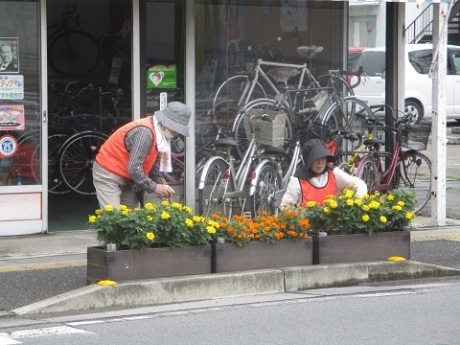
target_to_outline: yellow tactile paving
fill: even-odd
[[[71,267],[86,266],[88,262],[84,261],[75,261],[73,262],[60,262],[50,263],[34,264],[20,265],[16,265],[0,266],[0,273],[12,272],[37,270],[52,269]]]
[[[426,241],[439,240],[443,240],[460,241],[460,234],[437,234],[433,235],[429,235],[413,237],[412,236],[411,241],[415,242],[418,241]]]

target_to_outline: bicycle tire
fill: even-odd
[[[76,77],[88,74],[94,70],[98,64],[101,56],[99,46],[95,38],[86,32],[80,31],[70,31],[68,32],[63,32],[53,39],[48,49],[48,60],[50,65],[57,73],[71,77]]]
[[[380,184],[380,176],[377,165],[372,157],[368,156],[363,158],[360,162],[357,168],[357,173],[356,175],[366,183],[368,189],[368,193],[373,193],[376,191],[376,187]]]
[[[401,177],[400,187],[407,187],[410,191],[415,193],[415,207],[414,212],[417,213],[421,211],[427,204],[431,197],[431,182],[432,178],[431,161],[426,155],[420,152],[412,150],[404,153],[405,159],[401,161],[400,169]]]
[[[338,82],[335,86],[335,90],[338,94],[339,96],[343,98],[351,96],[354,96],[354,92],[353,89],[346,79],[340,76],[341,77],[336,77],[329,74],[318,77],[318,81],[322,88],[323,87],[329,87],[334,86],[335,82],[331,82],[331,79],[337,79]]]
[[[236,114],[241,106],[254,99],[262,98],[266,98],[266,92],[262,85],[257,81],[250,99],[243,99],[240,105],[238,102],[247,84],[251,82],[250,78],[246,75],[236,75],[229,78],[220,85],[213,98],[212,112],[219,125],[229,129],[231,128]]]
[[[87,131],[71,136],[65,143],[60,153],[59,164],[60,173],[64,182],[70,190],[83,195],[95,195],[96,193],[92,176],[92,169],[93,163],[98,152],[103,143],[107,140],[108,136],[102,133],[98,132]]]
[[[282,177],[280,177],[277,165],[270,161],[263,161],[255,170],[255,177],[251,179],[250,190],[250,209],[252,217],[254,217],[265,211],[269,214],[275,214],[276,210],[275,199],[275,194],[281,187],[281,183]]]
[[[228,179],[224,178],[229,166],[227,162],[222,158],[216,158],[212,157],[213,161],[206,167],[202,171],[199,188],[199,214],[208,217],[215,213],[220,212],[224,215],[227,215],[223,197],[228,187]]]
[[[249,140],[247,136],[244,124],[244,118],[250,110],[255,109],[276,109],[277,104],[274,100],[268,99],[257,99],[247,104],[238,114],[235,120],[232,130],[234,138],[238,145],[236,148],[237,154],[241,159],[249,146]],[[284,130],[285,139],[291,140],[293,137],[293,127],[291,119],[289,113],[286,119],[285,132]]]

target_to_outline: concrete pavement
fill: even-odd
[[[148,305],[158,305],[253,294],[300,291],[320,287],[343,286],[382,280],[404,279],[446,276],[460,276],[460,270],[412,261],[404,262],[381,262],[293,267],[231,273],[176,277],[124,283],[111,287],[92,285],[81,287],[53,297],[8,311],[0,312],[0,316],[33,315],[74,312],[117,307],[136,307]],[[74,231],[30,236],[6,237],[0,239],[0,273],[40,270],[86,265],[86,247],[98,244],[95,231]],[[418,217],[412,222],[411,241],[449,240],[460,241],[460,220],[448,219],[446,226],[439,227],[431,225],[431,218]]]

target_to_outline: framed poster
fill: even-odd
[[[0,105],[0,131],[17,130],[24,130],[25,126],[24,105]]]
[[[7,73],[19,73],[19,67],[18,38],[8,37],[0,37],[0,74]]]

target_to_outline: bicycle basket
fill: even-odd
[[[276,147],[280,147],[284,145],[285,134],[285,130],[287,114],[281,111],[266,109],[250,109],[244,117],[244,126],[247,139],[251,140],[251,131],[250,120],[252,116],[256,116],[252,120],[254,131],[255,139],[258,144]],[[262,119],[261,115],[268,115],[270,119]]]
[[[410,149],[419,150],[425,150],[427,145],[429,136],[431,132],[431,122],[424,121],[417,124],[406,124],[404,129],[402,133],[401,143],[403,147]]]

